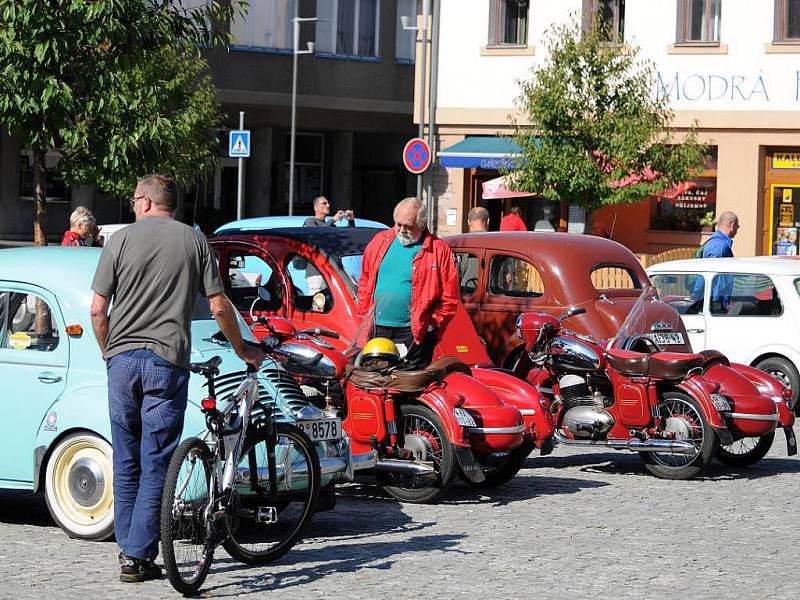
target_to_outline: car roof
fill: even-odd
[[[288,228],[275,228],[259,230],[229,230],[219,235],[213,236],[221,238],[231,236],[240,237],[284,237],[299,241],[313,246],[330,258],[362,254],[366,246],[373,237],[382,230],[377,228],[355,227],[290,227]]]
[[[233,231],[241,232],[248,231],[260,231],[268,229],[283,228],[302,227],[306,219],[314,217],[311,215],[309,216],[271,216],[250,218],[242,219],[230,222],[221,226],[214,231],[215,236],[216,235]],[[388,228],[385,224],[367,219],[355,218],[355,227],[361,227],[381,229],[386,229]],[[336,227],[348,228],[346,223]]]
[[[0,280],[16,281],[39,285],[49,290],[58,296],[72,296],[77,292],[89,292],[102,249],[87,247],[73,247],[48,246],[42,247],[9,248],[0,250]]]
[[[690,259],[664,262],[648,267],[647,272],[651,274],[665,272],[733,272],[760,273],[774,275],[795,275],[800,274],[800,260],[783,257],[761,256],[762,257],[739,258],[716,258]]]

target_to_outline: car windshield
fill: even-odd
[[[656,289],[650,286],[644,286],[637,301],[614,338],[609,341],[609,349],[617,349],[639,351],[649,351],[645,345],[640,340],[645,337],[656,345],[662,350],[667,350],[675,352],[692,352],[691,347],[679,314],[669,305],[659,299]]]

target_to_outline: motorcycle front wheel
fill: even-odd
[[[398,431],[402,432],[401,444],[414,453],[417,459],[424,463],[431,463],[434,469],[434,477],[421,475],[413,475],[385,472],[378,472],[377,476],[380,483],[390,495],[403,502],[416,503],[431,502],[444,492],[451,484],[457,472],[454,449],[441,422],[435,413],[424,406],[408,404],[403,404],[397,416]]]
[[[774,431],[763,436],[742,438],[726,446],[720,446],[715,455],[718,460],[727,465],[737,467],[746,467],[754,464],[761,460],[768,452],[774,440],[775,433]]]
[[[677,441],[690,441],[695,447],[695,454],[674,454],[663,452],[639,452],[648,471],[660,478],[678,480],[690,479],[700,473],[714,453],[716,442],[716,435],[706,418],[703,410],[695,399],[680,391],[668,391],[663,393],[657,408],[658,412],[668,431],[675,431]]]

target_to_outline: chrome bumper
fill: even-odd
[[[765,415],[765,414],[734,413],[732,413],[724,413],[726,417],[729,417],[733,419],[751,420],[766,421],[779,421],[779,416],[777,413]]]

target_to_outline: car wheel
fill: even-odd
[[[775,378],[792,391],[792,402],[796,415],[798,410],[798,394],[800,394],[800,376],[797,369],[792,362],[785,358],[776,356],[767,358],[758,362],[755,367],[765,372]]]
[[[45,498],[50,514],[56,522],[70,537],[97,541],[109,539],[114,531],[112,447],[107,441],[92,433],[84,432],[70,435],[58,442],[47,461],[45,476]]]

